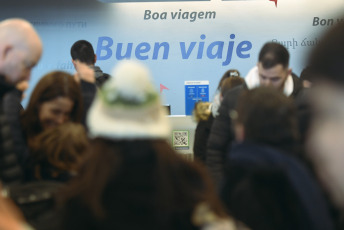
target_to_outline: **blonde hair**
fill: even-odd
[[[211,113],[210,107],[211,103],[209,102],[197,102],[195,105],[193,112],[193,117],[196,122],[199,122],[203,120],[203,121],[208,119]]]

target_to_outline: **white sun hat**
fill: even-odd
[[[114,139],[165,139],[169,137],[171,130],[168,118],[166,112],[161,103],[159,94],[155,89],[151,79],[149,70],[142,64],[136,61],[126,60],[119,63],[114,69],[110,78],[98,92],[96,97],[89,111],[87,118],[87,123],[90,136],[94,138],[99,137]]]

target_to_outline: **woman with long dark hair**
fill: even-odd
[[[170,134],[170,126],[161,105],[159,96],[151,83],[149,73],[145,67],[135,62],[127,61],[120,64],[113,74],[113,78],[106,82],[92,105],[87,121],[90,136],[94,138],[87,152],[89,156],[76,177],[58,197],[63,208],[63,229],[166,229],[201,229],[205,227],[222,226],[226,229],[234,229],[216,195],[204,168],[177,155],[166,141]]]

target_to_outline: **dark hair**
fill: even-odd
[[[67,97],[73,101],[73,107],[70,116],[70,120],[74,122],[81,122],[82,112],[83,108],[81,95],[81,91],[79,86],[76,82],[71,74],[65,72],[59,71],[55,71],[47,74],[41,78],[34,89],[32,93],[28,104],[22,115],[21,120],[24,132],[28,138],[32,138],[42,131],[42,127],[40,123],[39,116],[39,108],[42,103],[50,101],[55,99],[59,97]]]
[[[85,221],[78,222],[72,213],[78,212],[78,216],[84,220],[83,215],[88,216],[87,221],[91,221],[96,228],[105,225],[110,229],[149,229],[195,229],[191,222],[191,217],[194,207],[201,202],[206,202],[217,215],[221,217],[226,216],[216,195],[205,169],[201,166],[192,162],[188,162],[177,155],[164,140],[139,140],[117,141],[98,138],[91,143],[89,150],[90,156],[82,167],[77,177],[60,193],[59,200],[61,205],[67,209],[64,222],[68,229],[81,229],[80,225]]]
[[[84,156],[85,151],[88,145],[88,140],[84,126],[77,123],[68,122],[56,127],[50,128],[39,134],[34,140],[30,148],[30,157],[32,157],[32,176],[36,179],[58,179],[60,175],[64,175],[68,174],[72,171],[77,171],[77,168]]]
[[[279,64],[281,64],[286,69],[289,65],[289,53],[287,49],[282,45],[278,43],[273,42],[269,42],[264,45],[260,51],[259,56],[259,61],[262,65],[264,69],[269,69]]]
[[[71,56],[73,60],[78,60],[89,65],[93,65],[96,61],[95,59],[95,55],[93,47],[91,43],[85,40],[79,40],[72,45],[71,50]]]
[[[221,95],[223,95],[224,96],[227,91],[237,86],[241,85],[245,83],[245,80],[242,78],[238,76],[233,76],[235,77],[228,78],[223,81],[221,87]]]
[[[231,77],[240,77],[240,72],[238,70],[234,69],[230,69],[226,71],[223,75],[219,82],[219,84],[217,88],[217,90],[220,90],[221,88],[221,86],[224,80]]]
[[[303,69],[300,75],[300,78],[302,81],[305,80],[312,82],[313,82],[314,78],[313,80],[314,76],[314,71],[312,67],[311,66],[307,66],[307,67]]]
[[[251,90],[245,90],[239,97],[236,110],[237,110],[238,116],[236,122],[244,126],[245,140],[251,141],[267,145],[293,153],[296,151],[296,142],[298,141],[299,135],[297,127],[296,112],[291,99],[286,96],[273,87],[259,87]]]
[[[315,80],[327,80],[337,83],[344,84],[344,42],[343,44],[344,36],[344,23],[339,23],[334,26],[328,31],[324,34],[320,41],[311,53],[308,64],[312,67],[313,72],[317,74],[314,75]]]
[[[226,181],[222,191],[222,198],[231,216],[240,221],[246,224],[248,228],[258,230],[269,230],[280,229],[284,230],[293,229],[303,229],[306,221],[302,212],[303,208],[301,204],[300,198],[295,189],[292,181],[288,178],[287,173],[281,167],[276,165],[267,167],[247,164],[247,169],[237,163],[233,163],[228,162],[226,169]]]

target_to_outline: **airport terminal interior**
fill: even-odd
[[[34,0],[11,0],[0,3],[0,230],[105,230],[109,229],[220,230],[337,230],[344,229],[344,31],[344,0],[165,0],[62,0],[56,1]]]

